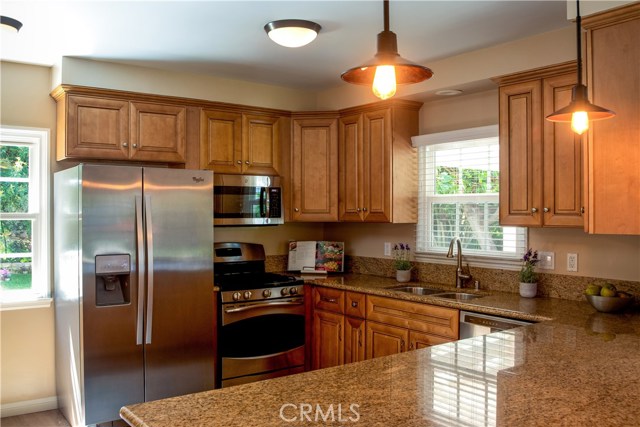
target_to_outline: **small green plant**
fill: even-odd
[[[519,273],[520,282],[527,283],[536,283],[538,280],[538,275],[534,270],[535,266],[539,261],[538,255],[538,251],[533,251],[530,247],[527,252],[522,256],[523,265]]]
[[[394,264],[396,270],[411,270],[412,266],[410,259],[411,250],[408,244],[404,243],[396,243],[393,248]]]

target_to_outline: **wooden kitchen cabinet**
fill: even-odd
[[[201,113],[200,135],[201,135],[200,149],[201,168],[212,169],[215,173],[232,174],[269,175],[279,175],[281,167],[281,137],[280,116],[268,113],[246,113],[223,110],[203,109]]]
[[[576,62],[572,61],[557,65],[504,76],[494,79],[499,84],[500,110],[499,116],[500,126],[500,223],[507,226],[548,227],[583,227],[582,206],[582,151],[581,138],[572,131],[569,123],[555,123],[544,120],[547,115],[568,104],[571,99],[571,91],[576,82]]]
[[[344,348],[345,354],[344,359],[344,363],[349,363],[361,361],[366,359],[366,323],[365,319],[366,299],[366,294],[347,291],[345,295],[345,344]]]
[[[62,85],[51,93],[57,103],[57,159],[124,160],[169,163],[186,163],[187,125],[187,107],[183,105],[164,103],[162,97],[147,96],[143,99],[134,99],[135,94],[91,88],[85,88]]]
[[[340,113],[339,130],[339,221],[412,223],[417,221],[417,153],[411,144],[411,136],[418,135],[418,114],[421,103],[411,101],[394,100],[343,110]]]
[[[596,234],[611,234],[640,235],[640,41],[640,3],[637,2],[583,18],[583,26],[586,30],[586,73],[590,99],[592,103],[614,111],[617,115],[611,119],[591,122],[585,149],[585,186],[586,210],[585,231]]]
[[[409,330],[400,327],[368,321],[366,325],[367,334],[366,357],[368,359],[396,354],[406,351],[409,339]]]
[[[294,114],[292,122],[293,132],[291,155],[291,217],[292,221],[332,222],[338,220],[338,113],[316,113],[311,115],[305,114]]]
[[[312,369],[319,369],[342,365],[344,362],[344,334],[345,326],[344,317],[342,314],[321,310],[314,310],[313,319]]]

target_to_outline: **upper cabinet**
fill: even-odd
[[[402,100],[392,100],[341,111],[339,123],[339,217],[340,221],[410,223],[417,222],[417,152],[411,145],[411,137],[418,134],[418,115],[422,103]]]
[[[292,120],[293,136],[291,148],[291,220],[296,221],[311,221],[326,222],[338,220],[338,113],[294,113]]]
[[[576,82],[576,62],[566,63],[500,77],[493,80],[499,84],[500,110],[499,116],[500,160],[500,224],[509,226],[546,227],[583,227],[582,208],[582,151],[581,138],[572,131],[568,123],[553,123],[545,120],[546,115],[570,103],[571,91]]]
[[[617,9],[583,18],[583,27],[587,30],[586,57],[587,82],[591,103],[616,111],[615,118],[592,123],[588,134],[585,164],[586,213],[585,230],[591,233],[640,235],[640,229],[640,3],[636,2]]]
[[[60,86],[52,94],[57,103],[57,160],[67,159],[122,160],[169,163],[186,163],[187,128],[187,106],[165,102],[162,98],[155,99],[151,96],[137,97],[131,93],[67,86]]]
[[[226,110],[202,109],[200,123],[201,144],[200,157],[202,168],[211,169],[217,173],[261,175],[279,175],[281,171],[281,118],[278,114],[234,112]]]

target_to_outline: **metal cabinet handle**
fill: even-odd
[[[365,206],[363,209],[364,212],[367,212],[367,208]]]
[[[355,308],[356,307],[358,307],[358,302],[356,301],[352,301],[351,306]]]
[[[237,164],[242,164],[242,162],[243,161],[239,160],[238,159]]]
[[[245,162],[246,165],[249,165],[250,163],[247,159]]]
[[[413,350],[414,348],[414,344],[412,341],[410,344],[409,350]]]
[[[332,303],[336,303],[337,301],[338,300],[334,298],[320,297],[320,300],[325,302]]]
[[[405,341],[403,340],[401,340],[401,347],[400,351],[403,352],[404,352],[405,345]]]
[[[127,142],[123,142],[122,145],[124,147],[128,147],[128,143]]]
[[[534,207],[534,208],[531,209],[532,214],[533,213],[535,213],[539,210],[538,209]]]
[[[298,208],[294,208],[295,213],[296,212],[299,212],[299,209]]]
[[[341,341],[342,341],[342,328],[341,324],[338,324],[338,340]]]
[[[356,211],[359,212],[362,210],[359,208],[357,208]]]
[[[550,209],[546,207],[542,209],[544,210],[543,211],[546,213],[547,213],[551,210]]]
[[[137,148],[137,144],[133,143],[135,144],[132,144],[133,149],[134,148]]]
[[[580,213],[583,214],[585,213],[585,208],[583,207],[581,207]]]
[[[359,347],[362,347],[362,331],[360,328],[358,331],[358,343]]]

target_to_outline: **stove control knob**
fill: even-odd
[[[251,291],[245,291],[243,295],[244,299],[250,299],[252,295]]]
[[[232,299],[235,301],[237,301],[241,298],[241,294],[238,292],[234,292],[232,295]]]
[[[298,292],[297,288],[293,287],[291,289],[290,287],[289,293],[292,295],[296,295]]]
[[[281,291],[281,295],[284,296],[288,295],[288,290],[285,286],[285,288],[282,288]]]
[[[271,296],[271,290],[267,289],[265,289],[262,293],[263,297],[268,298]]]

